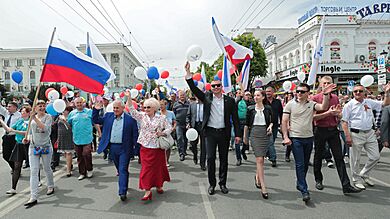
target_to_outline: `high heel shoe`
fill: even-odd
[[[268,199],[268,197],[269,197],[267,192],[265,193],[261,193],[263,198],[264,199]]]
[[[144,196],[141,200],[143,201],[152,200],[152,192],[150,192],[148,196]]]
[[[161,188],[159,189],[157,189],[157,193],[159,194],[163,194],[164,192],[165,191]]]
[[[254,178],[255,180],[255,184],[256,188],[261,189],[261,184],[258,184],[256,177],[256,174]]]

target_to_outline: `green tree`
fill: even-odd
[[[201,66],[204,66],[206,78],[208,83],[209,82],[210,83],[214,77],[216,73],[215,68],[213,65],[210,65],[205,62],[201,62],[200,66],[197,69],[196,73],[201,73]]]
[[[258,76],[263,77],[267,75],[267,70],[268,64],[264,50],[261,45],[260,41],[254,37],[252,33],[246,33],[248,34],[243,34],[233,39],[237,43],[248,48],[249,48],[252,43],[253,57],[251,60],[250,66],[249,85],[249,91],[254,80]],[[223,53],[218,58],[213,64],[210,68],[215,69],[212,77],[216,74],[218,70],[222,69],[223,65]],[[242,70],[243,63],[236,65],[238,74]],[[232,75],[232,84],[235,84],[236,79],[236,75]]]

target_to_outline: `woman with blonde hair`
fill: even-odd
[[[141,170],[139,178],[139,188],[145,191],[145,193],[142,199],[143,201],[152,200],[152,195],[151,188],[156,187],[157,189],[157,193],[161,194],[164,192],[163,185],[165,181],[169,182],[170,178],[166,163],[166,153],[164,149],[159,148],[158,141],[158,137],[170,135],[172,127],[168,122],[165,115],[157,115],[156,112],[160,109],[160,105],[157,99],[153,98],[146,99],[143,105],[144,112],[138,112],[133,106],[131,98],[128,97],[127,105],[131,115],[140,125],[138,141],[137,141],[140,145]]]

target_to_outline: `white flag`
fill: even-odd
[[[321,58],[322,60],[324,49],[324,28],[325,16],[323,16],[318,38],[316,47],[313,54],[312,63],[308,79],[308,85],[311,85],[315,83],[318,70],[319,70],[319,65]]]

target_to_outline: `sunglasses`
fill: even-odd
[[[363,93],[365,91],[361,90],[354,90],[353,93]]]
[[[145,106],[142,108],[146,109],[150,109],[152,107],[148,106]]]
[[[212,85],[211,86],[211,87],[216,88],[217,87],[221,87],[221,84],[214,84]]]
[[[296,90],[296,93],[299,93],[304,94],[308,92],[309,91],[303,90]]]

